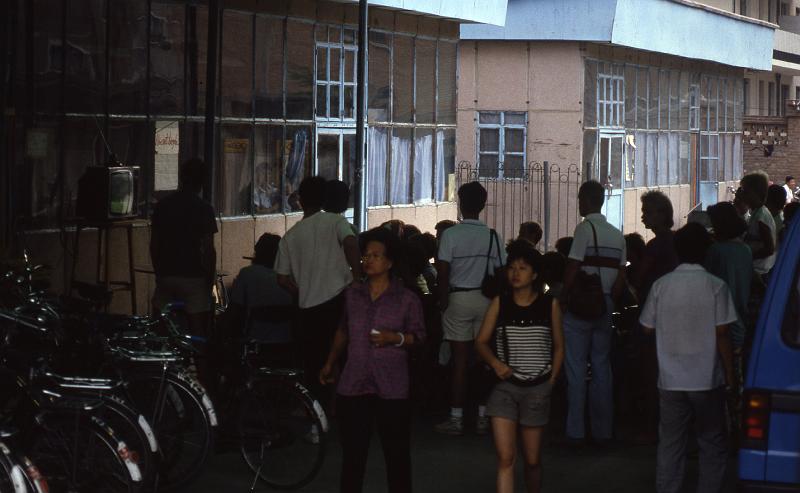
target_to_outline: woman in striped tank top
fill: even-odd
[[[541,488],[540,450],[543,428],[549,420],[550,398],[552,387],[560,372],[564,358],[564,344],[560,307],[557,301],[542,292],[541,269],[541,255],[529,245],[516,241],[508,246],[507,274],[511,292],[495,298],[488,309],[476,342],[476,349],[481,358],[493,369],[500,381],[495,386],[487,404],[487,415],[491,417],[491,422],[498,460],[497,493],[510,493],[514,491],[514,467],[518,435],[522,436],[526,485],[528,493],[539,492]],[[489,347],[493,339],[496,345],[496,351]]]

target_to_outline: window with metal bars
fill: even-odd
[[[526,148],[527,114],[523,112],[478,112],[478,123],[477,148],[479,176],[486,178],[511,179],[523,177],[526,169]]]

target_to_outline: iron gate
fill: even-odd
[[[541,244],[543,250],[552,250],[558,238],[572,235],[575,227],[580,220],[577,203],[578,189],[582,181],[580,166],[573,164],[561,166],[545,161],[541,163],[532,162],[523,170],[512,170],[480,166],[468,161],[461,161],[456,168],[456,177],[457,187],[474,180],[482,184],[488,193],[487,205],[481,215],[481,220],[498,231],[506,241],[517,237],[519,226],[522,222],[534,221],[541,224],[544,234]]]

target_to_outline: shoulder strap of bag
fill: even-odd
[[[490,229],[489,242],[489,244],[486,256],[485,276],[489,276],[489,268],[491,257],[492,244],[495,233],[494,229]]]
[[[492,229],[491,234],[493,235],[497,249],[498,253],[498,257],[499,267],[503,267],[504,266],[502,258],[499,240],[499,236],[494,229]],[[490,255],[491,253],[491,247],[490,249]]]
[[[594,246],[595,254],[598,258],[600,256],[596,230],[595,226],[590,222],[592,221],[587,220],[587,221],[592,229],[593,234]],[[602,279],[601,271],[599,266],[596,266],[598,274]]]

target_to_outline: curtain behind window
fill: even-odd
[[[367,188],[367,206],[380,206],[386,204],[386,183],[387,157],[387,147],[388,129],[380,127],[369,127],[368,132],[367,177],[369,185]]]
[[[433,197],[432,183],[433,163],[433,131],[426,129],[418,129],[415,142],[414,167],[414,203],[421,203],[430,202]]]
[[[398,128],[393,131],[391,140],[392,152],[391,171],[390,175],[391,181],[391,204],[395,205],[410,204],[409,189],[409,183],[411,160],[411,129],[403,128]]]

